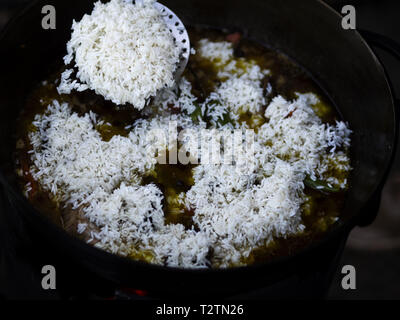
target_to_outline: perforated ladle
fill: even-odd
[[[176,44],[180,49],[180,60],[175,71],[174,77],[177,83],[182,75],[187,65],[189,59],[191,47],[189,37],[186,29],[184,25],[177,15],[168,8],[160,3],[155,1],[154,5],[160,12],[169,30],[173,36]]]

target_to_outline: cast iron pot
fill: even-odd
[[[234,0],[166,0],[162,2],[170,8],[188,25],[204,25],[220,29],[241,30],[250,38],[286,54],[309,72],[335,104],[343,118],[353,130],[351,156],[353,169],[350,181],[351,185],[341,218],[330,232],[320,241],[297,253],[261,265],[220,270],[188,270],[151,265],[122,258],[94,248],[70,236],[34,209],[22,195],[17,185],[14,170],[13,152],[15,147],[15,131],[17,118],[27,94],[34,84],[44,79],[55,62],[61,63],[73,19],[79,20],[83,14],[91,12],[93,4],[91,0],[53,1],[35,1],[13,20],[3,32],[0,39],[1,60],[0,65],[0,103],[2,115],[0,119],[1,136],[0,179],[5,194],[13,209],[6,212],[10,226],[22,239],[28,234],[33,238],[41,239],[40,245],[48,254],[49,260],[57,255],[82,267],[118,285],[148,290],[157,294],[212,295],[230,295],[247,290],[269,286],[292,279],[301,287],[311,287],[312,296],[322,295],[327,288],[336,265],[349,232],[355,225],[369,223],[376,213],[383,184],[393,158],[397,135],[397,115],[389,84],[383,68],[369,47],[357,31],[341,29],[341,16],[320,1],[276,0],[261,1],[253,0],[242,1]],[[57,30],[42,30],[42,7],[49,4],[54,5],[57,13]],[[303,274],[312,274],[313,284],[302,282]]]

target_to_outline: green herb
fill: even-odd
[[[190,114],[190,116],[192,120],[194,123],[198,123],[200,117],[201,120],[202,118],[202,113],[201,106],[196,104],[195,103],[196,107],[196,108],[194,112]]]
[[[328,183],[320,180],[313,180],[308,176],[307,176],[304,181],[304,184],[308,187],[315,190],[323,192],[334,193],[336,193],[340,191],[340,188],[329,186]]]
[[[224,116],[216,121],[216,125],[224,126],[225,125],[229,123],[234,124],[233,121],[230,116],[229,111],[228,111],[224,114],[222,115]],[[206,110],[212,110],[212,106],[219,105],[217,106],[222,106],[222,105],[221,101],[217,100],[213,99],[215,100],[210,100],[206,106]]]

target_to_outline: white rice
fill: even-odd
[[[154,0],[139,1],[135,4],[128,0],[112,0],[104,4],[99,1],[95,3],[92,13],[83,17],[79,22],[73,22],[71,39],[67,45],[68,54],[64,58],[65,64],[74,66],[62,74],[61,82],[58,88],[59,92],[68,94],[73,90],[82,91],[90,89],[107,99],[119,105],[129,103],[139,110],[143,109],[148,99],[156,94],[160,89],[174,86],[174,74],[179,58],[180,50],[175,43],[172,35],[159,12],[154,6]],[[78,70],[74,79],[74,69]]]

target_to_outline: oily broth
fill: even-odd
[[[129,132],[126,128],[137,119],[145,117],[135,109],[128,106],[116,108],[114,104],[91,92],[80,93],[74,92],[69,95],[59,95],[55,83],[63,70],[60,69],[33,90],[27,99],[18,123],[17,134],[19,145],[16,151],[16,162],[22,188],[29,182],[32,189],[27,195],[34,207],[72,234],[85,240],[85,235],[78,235],[75,227],[83,216],[69,208],[61,208],[50,194],[42,189],[29,173],[29,169],[32,164],[28,153],[32,148],[27,134],[34,129],[32,122],[36,114],[42,114],[50,103],[55,99],[61,102],[68,102],[79,115],[91,111],[95,112],[106,124],[96,127],[103,139],[108,142],[114,135],[127,136]],[[332,123],[340,119],[333,105],[307,73],[285,56],[246,39],[242,39],[235,48],[235,55],[255,60],[262,69],[268,69],[272,72],[263,83],[265,91],[269,82],[273,89],[269,99],[279,94],[290,101],[295,98],[294,92],[306,93],[311,91],[320,98],[321,102],[314,106],[316,114],[326,123]],[[343,191],[328,194],[306,187],[305,192],[309,200],[303,205],[302,219],[306,228],[303,233],[283,239],[278,237],[273,242],[253,250],[249,257],[242,262],[249,264],[264,262],[276,257],[291,255],[320,238],[330,227],[339,215],[344,203],[345,195]],[[188,191],[194,183],[192,173],[193,166],[175,165],[157,165],[154,173],[143,179],[144,184],[155,183],[163,193],[165,199],[175,197],[181,192]],[[192,85],[192,92],[201,102],[214,90],[218,83],[215,66],[197,57],[192,55],[184,75]],[[168,201],[164,201],[164,211],[166,223],[176,224],[180,223],[190,229],[193,225],[192,217],[195,211],[170,205]],[[227,34],[219,31],[193,28],[189,30],[194,48],[200,39],[207,38],[213,41],[226,41]],[[148,260],[152,253],[143,252],[130,257],[134,259]],[[239,120],[249,122],[251,115],[245,113]],[[266,107],[259,113],[262,118]]]

